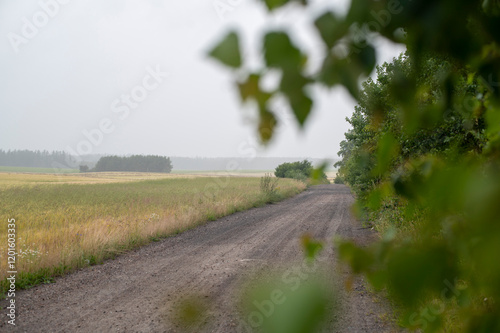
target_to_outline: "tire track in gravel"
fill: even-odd
[[[330,245],[334,235],[358,239],[366,243],[372,234],[365,229],[361,229],[359,224],[349,213],[353,199],[348,188],[340,185],[323,185],[313,187],[295,197],[279,203],[234,214],[120,256],[101,265],[87,268],[56,280],[56,284],[40,286],[18,293],[18,325],[13,329],[0,322],[0,330],[27,332],[179,332],[170,320],[172,310],[178,303],[181,295],[191,293],[203,298],[210,306],[207,319],[211,322],[202,329],[208,332],[234,332],[239,317],[233,306],[238,300],[240,284],[255,273],[302,262],[303,255],[300,245],[300,237],[306,232]],[[343,293],[339,295],[344,311],[336,315],[337,322],[332,330],[343,332],[392,331],[392,327],[378,319],[387,309],[379,303],[370,302],[361,280],[356,286],[356,293]],[[330,263],[340,275],[330,277],[336,285],[342,286],[347,272],[339,267],[333,246],[326,246],[321,255],[322,259]]]

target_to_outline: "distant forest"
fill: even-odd
[[[123,171],[144,172],[160,172],[169,173],[172,169],[172,164],[170,159],[166,157],[150,155],[149,156],[135,155],[127,157],[111,156],[88,155],[83,157],[83,159],[77,158],[63,151],[55,151],[51,152],[47,151],[13,150],[0,150],[0,166],[15,167],[54,168],[76,168],[80,167],[81,172]]]
[[[170,162],[175,168],[172,170],[207,171],[213,171],[232,170],[235,168],[239,170],[273,170],[279,165],[285,163],[290,163],[306,159],[310,161],[316,166],[324,162],[322,159],[302,157],[256,157],[252,158],[238,157],[169,157]],[[118,156],[107,156],[96,154],[91,155],[73,156],[63,151],[56,151],[52,152],[44,151],[16,150],[0,150],[0,166],[23,167],[52,168],[58,168],[77,169],[80,167],[81,171],[98,170],[97,164],[103,157],[111,157],[115,159]],[[332,168],[334,161],[329,164],[327,170]],[[165,172],[163,171],[149,171],[152,172]]]
[[[252,158],[236,157],[231,158],[227,157],[214,158],[192,157],[171,157],[171,158],[176,170],[205,171],[215,171],[226,170],[234,168],[241,170],[274,170],[279,165],[285,163],[290,163],[307,159],[315,166],[321,165],[324,161],[323,159],[302,157],[256,157]],[[333,169],[333,163],[337,161],[330,161],[329,168],[326,170]]]
[[[0,150],[0,166],[25,167],[50,168],[59,167],[74,163],[76,163],[73,157],[63,151],[55,151],[51,152],[44,150],[45,151],[15,150]]]
[[[80,166],[80,171],[85,172],[102,172],[109,171],[132,172],[147,172],[170,173],[172,169],[172,164],[170,159],[164,156],[150,155],[145,156],[143,155],[133,155],[128,157],[110,156],[101,157],[94,168],[90,169],[85,166]]]

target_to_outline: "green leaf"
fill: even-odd
[[[260,116],[259,126],[258,129],[261,141],[264,143],[268,143],[271,139],[273,137],[274,131],[275,128],[277,124],[277,120],[273,113],[272,113],[265,109],[261,109]]]
[[[352,0],[351,2],[351,6],[347,15],[347,20],[349,23],[369,21],[368,18],[370,18],[369,14],[372,6],[373,1],[367,0]]]
[[[322,67],[318,75],[318,81],[322,83],[328,87],[331,87],[335,85],[340,83],[340,80],[336,64],[337,60],[334,56],[329,55],[324,59]]]
[[[374,262],[373,254],[368,250],[363,249],[351,242],[345,241],[338,241],[337,244],[338,252],[341,259],[349,263],[353,271],[353,273],[357,274],[369,271],[369,270]]]
[[[312,81],[300,73],[301,72],[289,70],[284,72],[280,84],[280,90],[288,96],[292,96],[296,94],[301,94],[307,84],[308,84]]]
[[[238,86],[240,93],[241,99],[244,101],[251,97],[257,97],[260,92],[259,84],[260,80],[260,75],[254,74],[249,75],[249,76],[245,82],[240,82],[239,81]]]
[[[306,4],[306,0],[264,0],[265,3],[268,9],[271,11],[278,8],[283,6],[290,2],[299,2],[304,5]]]
[[[272,11],[273,10],[282,6],[283,6],[289,2],[291,0],[264,0],[265,3],[268,9]]]
[[[289,101],[290,105],[295,116],[300,125],[303,126],[309,115],[312,109],[313,102],[311,98],[305,93],[304,89],[310,80],[302,75],[300,72],[292,70],[284,70],[280,85],[280,89],[285,95]]]
[[[325,171],[329,164],[327,162],[323,162],[319,167],[313,169],[311,173],[311,178],[313,185],[316,184],[323,184],[327,183],[328,184],[330,183],[327,178],[327,176],[325,173]]]
[[[376,52],[373,46],[369,45],[368,45],[361,49],[361,50],[357,57],[357,61],[362,71],[365,75],[369,76],[375,67],[376,63]]]
[[[311,98],[303,93],[292,96],[289,96],[290,105],[295,116],[300,126],[304,125],[312,109],[313,102]]]
[[[373,70],[376,64],[376,53],[374,48],[370,44],[361,49],[357,49],[352,44],[350,47],[352,50],[350,57],[340,59],[333,54],[330,54],[326,56],[319,74],[318,75],[318,81],[330,87],[340,83],[344,86],[355,99],[357,99],[359,95],[359,88],[358,81],[361,75],[369,75]]]
[[[260,87],[260,82],[261,76],[258,74],[252,74],[243,82],[239,82],[237,83],[242,101],[246,102],[249,98],[253,98],[256,101],[260,108],[265,108],[266,103],[272,96],[272,94],[261,90]]]
[[[232,331],[253,331],[265,333],[303,333],[320,332],[326,320],[330,320],[334,315],[334,295],[331,287],[326,286],[308,269],[303,269],[301,275],[296,275],[294,271],[288,270],[275,279],[263,281],[255,279],[244,289],[242,307],[244,315],[242,319],[245,325]],[[253,324],[258,323],[252,319],[257,317],[259,320],[258,325]],[[252,321],[248,321],[250,317]]]
[[[314,259],[319,252],[323,249],[323,247],[322,243],[314,240],[309,234],[306,234],[302,236],[301,240],[303,248],[307,258],[310,259]]]
[[[320,283],[307,282],[300,286],[299,290],[293,291],[285,289],[285,296],[286,302],[280,306],[276,306],[275,313],[264,321],[262,332],[267,333],[302,333],[319,332],[322,324],[328,316],[328,309],[332,299],[331,290],[326,289]]]
[[[336,65],[338,76],[341,84],[346,88],[353,98],[358,99],[359,95],[359,87],[358,82],[359,74],[354,71],[352,67],[349,69],[349,64],[345,61],[337,62]]]
[[[390,132],[386,132],[379,140],[377,152],[377,163],[376,167],[374,171],[376,175],[381,175],[385,173],[389,168],[393,160],[398,153],[399,149],[398,142]]]
[[[485,13],[491,15],[496,16],[500,15],[500,2],[499,4],[498,0],[484,0],[482,6],[483,9]]]
[[[367,273],[367,277],[370,283],[374,288],[374,289],[378,291],[382,289],[386,285],[387,281],[387,272],[385,271],[372,271],[374,272],[369,272]]]
[[[194,326],[199,325],[203,325],[203,319],[206,315],[208,308],[203,296],[198,295],[190,294],[182,297],[174,308],[173,311],[172,321],[177,325],[185,329]]]
[[[283,32],[270,32],[265,35],[263,48],[264,58],[268,67],[290,70],[296,70],[304,65],[306,59],[301,52],[291,41],[287,33]]]
[[[486,112],[486,118],[488,125],[486,132],[489,137],[498,139],[498,136],[500,136],[500,108],[496,108],[492,107]]]
[[[322,15],[316,19],[314,23],[322,38],[328,48],[332,48],[338,40],[342,38],[347,32],[347,28],[343,21],[341,21],[331,12],[327,12]]]
[[[230,32],[224,39],[209,52],[209,56],[219,61],[225,65],[230,67],[237,68],[241,67],[241,56],[240,51],[239,40],[238,35],[234,32]]]
[[[415,305],[423,296],[426,291],[431,291],[439,295],[440,292],[449,285],[454,283],[456,275],[456,270],[454,261],[452,256],[445,247],[441,245],[426,244],[423,246],[406,246],[394,251],[388,260],[388,277],[392,288],[391,289],[402,303],[409,306]]]

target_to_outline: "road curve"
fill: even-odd
[[[234,307],[241,281],[257,270],[284,266],[302,260],[303,254],[300,244],[300,237],[306,233],[329,244],[335,235],[350,238],[365,242],[373,236],[371,231],[363,228],[350,214],[350,207],[354,200],[348,188],[342,185],[322,185],[312,187],[299,195],[279,203],[234,214],[120,256],[101,265],[93,266],[57,279],[54,284],[40,286],[18,293],[16,301],[18,314],[15,329],[2,320],[0,331],[35,332],[180,332],[169,319],[173,309],[179,301],[179,295],[193,293],[207,299],[210,305],[208,316],[210,321],[202,330],[208,332],[235,332],[238,320]],[[380,320],[389,310],[364,289],[363,281],[355,280],[353,291],[340,293],[341,311],[329,330],[341,332],[374,332],[394,330],[387,321]],[[335,266],[337,284],[343,285],[343,280],[347,275],[346,269],[338,266],[334,248],[328,245],[321,255]]]

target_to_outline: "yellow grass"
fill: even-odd
[[[55,174],[53,173],[28,173],[6,172],[0,172],[0,189],[16,186],[30,186],[42,184],[87,184],[110,183],[145,180],[181,178],[216,177],[263,177],[267,172],[237,172],[215,171],[190,171],[184,172],[166,174],[162,173],[119,172],[80,173]]]
[[[255,177],[194,177],[190,175],[104,173],[100,174],[66,175],[28,174],[0,174],[1,217],[4,222],[12,218],[16,219],[18,261],[16,267],[18,272],[27,276],[45,269],[45,275],[59,274],[71,269],[98,262],[123,251],[219,217],[265,203],[267,199],[260,189],[260,179]],[[301,182],[281,178],[279,185],[279,195],[284,198],[299,192],[305,188]],[[5,222],[0,231],[0,253],[7,253],[7,227]],[[4,258],[0,263],[0,280],[6,279],[7,263]]]
[[[85,184],[108,183],[125,182],[130,181],[147,180],[173,178],[191,178],[196,177],[196,175],[186,174],[173,174],[151,173],[139,173],[111,172],[70,174],[28,173],[10,173],[0,172],[0,189],[16,186],[30,186],[42,184]]]

